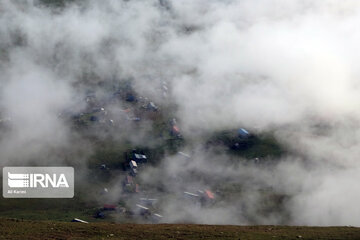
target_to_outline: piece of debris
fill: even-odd
[[[133,160],[131,160],[129,164],[130,165],[131,173],[133,176],[136,176],[138,172],[138,167],[137,163]]]
[[[157,213],[153,213],[155,214],[152,214],[152,220],[157,223],[158,222],[160,222],[163,218],[163,216]]]
[[[117,209],[117,205],[111,204],[104,204],[103,210],[110,211],[115,211]]]
[[[70,222],[77,222],[84,223],[88,224],[89,222],[76,218],[75,218]]]
[[[180,130],[178,126],[174,125],[173,127],[172,125],[171,131],[172,132],[170,132],[172,136],[179,137],[177,138],[181,137]]]
[[[171,128],[170,133],[173,137],[174,136],[178,138],[181,138],[181,135],[180,130],[177,124],[177,122],[175,118],[173,118],[170,122]]]
[[[159,199],[145,198],[140,198],[139,200],[143,203],[148,206],[153,206],[158,200]]]
[[[128,175],[127,175],[124,182],[124,185],[129,187],[133,185],[134,184],[133,179],[133,177]]]
[[[127,116],[127,120],[131,121],[135,121],[136,122],[140,121],[142,119],[139,117],[131,117]]]
[[[104,194],[108,194],[108,192],[109,192],[107,188],[104,188],[102,191],[103,196]]]
[[[191,159],[191,156],[183,152],[179,151],[178,154],[183,157],[187,159]]]
[[[158,109],[158,108],[155,104],[154,102],[149,102],[147,106],[146,107],[147,110],[153,111],[157,111]]]
[[[184,196],[191,199],[196,199],[200,198],[200,195],[193,193],[188,192],[184,192]]]
[[[213,203],[215,199],[214,193],[209,190],[207,190],[201,191],[203,190],[199,190],[197,191],[200,195],[201,196],[200,201],[202,205],[205,205]]]
[[[137,100],[136,96],[132,93],[128,92],[126,95],[126,96],[125,100],[129,102],[136,102]]]
[[[105,217],[105,213],[101,211],[100,211],[96,213],[95,218],[99,218],[104,219]]]
[[[240,128],[238,131],[238,136],[241,138],[245,139],[249,137],[250,135],[250,133],[246,130],[244,128]]]
[[[107,110],[106,112],[105,108],[101,107],[99,108],[93,108],[91,113],[99,113],[103,115],[107,115]]]
[[[101,170],[109,170],[109,168],[105,165],[107,164],[101,164],[100,167]]]
[[[90,121],[95,122],[99,121],[98,120],[98,117],[94,116],[91,116],[90,119]]]
[[[133,151],[132,149],[132,156],[131,156],[133,160],[134,160],[138,163],[146,163],[147,161],[147,156],[144,154],[134,149]]]
[[[146,217],[150,216],[151,215],[151,211],[149,210],[150,209],[142,205],[138,204],[136,204],[136,205],[138,209],[138,214],[143,216]]]
[[[210,199],[214,199],[215,197],[214,198],[214,193],[213,193],[209,190],[205,190],[205,194],[203,194],[207,197],[206,198]]]

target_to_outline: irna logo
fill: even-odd
[[[70,167],[3,167],[3,196],[6,198],[72,198],[74,195],[74,168]]]
[[[69,188],[69,185],[67,180],[64,174],[43,174],[37,173],[39,174],[16,174],[8,172],[8,186],[12,188],[35,188],[37,187],[48,188],[49,186],[55,188],[64,187]]]

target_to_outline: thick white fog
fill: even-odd
[[[86,92],[101,81],[111,85],[122,79],[133,79],[137,93],[149,96],[161,105],[170,101],[177,105],[176,116],[185,137],[191,139],[210,132],[242,126],[255,132],[271,131],[288,150],[288,154],[270,168],[239,164],[230,168],[214,160],[229,158],[224,155],[210,154],[200,147],[193,150],[194,158],[192,163],[174,163],[174,157],[166,157],[158,170],[150,168],[142,176],[156,182],[159,170],[165,172],[173,188],[182,188],[170,180],[172,175],[186,176],[187,169],[196,169],[216,179],[218,175],[243,182],[246,187],[241,197],[212,209],[190,208],[184,212],[180,202],[165,201],[164,210],[170,222],[188,221],[202,223],[237,224],[355,225],[360,227],[360,191],[358,184],[360,177],[360,69],[357,65],[360,61],[360,2],[353,0],[294,1],[280,0],[219,0],[143,1],[139,0],[121,1],[71,1],[63,7],[48,7],[35,0],[21,1],[0,1],[0,113],[2,119],[10,119],[8,129],[1,134],[0,157],[2,166],[39,159],[43,162],[61,162],[56,153],[75,148],[82,152],[86,144],[59,115],[64,110],[84,109],[82,100]],[[257,186],[270,188],[290,197],[283,205],[289,217],[275,215],[257,216],[256,207],[260,203]],[[167,100],[158,95],[157,88],[164,80],[170,88]],[[198,180],[198,186],[206,186],[206,181]],[[125,134],[114,131],[115,138]]]

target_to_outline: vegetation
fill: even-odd
[[[153,240],[170,239],[182,239],[186,240],[197,239],[220,239],[224,240],[237,239],[248,240],[277,239],[281,240],[302,239],[337,239],[341,240],[360,239],[360,228],[348,227],[293,227],[271,226],[231,226],[193,225],[179,224],[181,225],[166,224],[152,225],[130,224],[96,223],[87,224],[79,223],[65,223],[49,221],[24,221],[17,219],[0,219],[0,238],[5,239],[108,239],[125,239],[129,240],[142,239]]]
[[[260,158],[278,158],[285,153],[284,149],[276,139],[272,133],[262,133],[258,135],[251,134],[248,138],[242,138],[238,136],[236,128],[231,130],[226,130],[214,133],[209,139],[207,143],[208,147],[210,147],[222,145],[228,147],[228,153],[232,155],[241,157],[249,159]]]

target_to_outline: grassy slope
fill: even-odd
[[[130,239],[145,239],[149,240],[174,239],[187,239],[185,240],[197,239],[287,239],[360,239],[360,228],[348,227],[296,227],[274,226],[229,226],[209,225],[167,224],[151,225],[129,224],[97,223],[86,224],[78,223],[71,223],[48,221],[24,221],[13,219],[0,219],[0,239]]]

